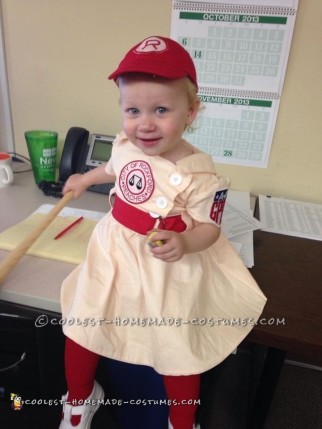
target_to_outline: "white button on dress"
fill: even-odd
[[[167,207],[168,205],[168,199],[165,197],[161,196],[156,199],[156,203],[157,207],[163,209]]]
[[[171,175],[169,180],[171,185],[176,186],[180,185],[182,183],[183,179],[181,175],[177,173],[175,173]]]

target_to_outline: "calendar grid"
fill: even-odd
[[[231,100],[225,98],[224,102],[217,101],[212,104],[212,108],[211,115],[205,114],[201,114],[197,120],[193,128],[184,135],[190,142],[206,152],[211,154],[216,160],[225,160],[225,163],[244,164],[251,162],[258,165],[265,161],[265,147],[266,135],[273,117],[271,110],[273,101],[253,100],[243,100],[249,102],[247,107],[241,108],[240,105],[235,106],[233,114],[230,108],[235,99]]]
[[[264,17],[252,15],[252,22],[243,22],[242,18],[246,15],[231,15],[237,19],[233,26],[230,21],[208,21],[204,19],[204,14],[200,13],[180,12],[179,20],[193,21],[199,19],[206,27],[203,36],[179,34],[176,38],[185,48],[189,52],[195,63],[201,86],[213,85],[230,88],[259,90],[262,86],[264,81],[268,90],[275,91],[279,90],[280,77],[283,72],[284,63],[283,59],[286,29],[288,17],[274,17],[268,16]]]
[[[171,27],[171,35],[188,51],[196,66],[199,86],[199,96],[203,104],[204,108],[196,123],[195,129],[186,132],[185,137],[193,144],[212,155],[217,162],[265,168],[267,166],[278,110],[296,14],[297,0],[280,0],[280,6],[276,7],[272,0],[260,0],[260,4],[244,5],[239,1],[205,2],[181,1],[173,0],[173,11]]]

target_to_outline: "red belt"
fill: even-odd
[[[171,216],[163,218],[162,217],[156,218],[152,217],[149,213],[141,210],[124,202],[121,198],[115,196],[115,201],[113,205],[112,214],[117,221],[124,226],[140,234],[145,235],[149,231],[156,227],[162,229],[170,230],[178,232],[182,232],[186,230],[186,225],[183,221],[180,215]],[[159,220],[159,224],[155,226],[156,220]]]

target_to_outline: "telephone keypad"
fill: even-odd
[[[98,184],[90,186],[87,190],[89,191],[106,194],[109,194],[112,188],[114,188],[114,183],[108,183],[104,184]],[[97,167],[93,167],[86,165],[85,165],[81,173],[83,174]]]

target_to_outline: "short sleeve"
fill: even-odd
[[[228,178],[215,175],[217,174],[202,173],[197,173],[193,179],[193,187],[189,193],[186,208],[187,213],[195,220],[202,223],[211,223],[220,226],[223,214],[229,186],[230,182]]]
[[[119,142],[121,141],[121,137],[120,134],[117,134],[113,143],[112,147],[111,156],[107,163],[105,168],[105,172],[110,175],[115,175],[115,169],[114,171],[113,161],[115,154],[115,152]]]
[[[113,166],[112,156],[107,163],[105,167],[105,170],[107,174],[111,175],[115,175],[114,169]]]

